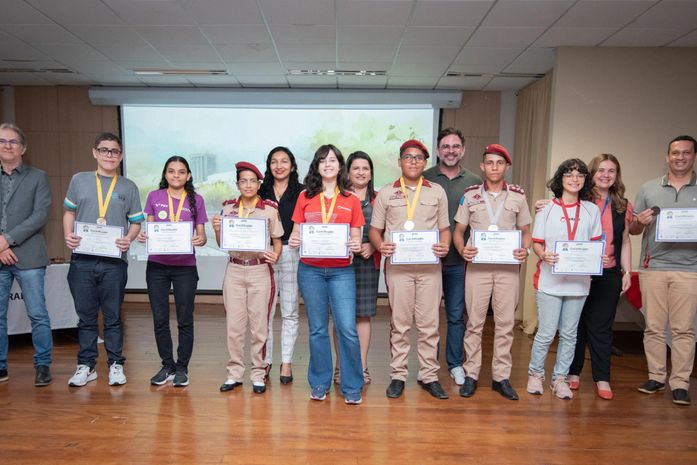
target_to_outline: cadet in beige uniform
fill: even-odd
[[[420,364],[419,377],[423,388],[436,398],[445,399],[449,397],[438,381],[437,373],[439,368],[437,353],[439,339],[439,307],[442,295],[441,264],[420,264],[394,265],[389,261],[397,246],[390,239],[390,231],[402,231],[439,230],[439,242],[432,246],[433,254],[443,258],[449,250],[451,235],[449,227],[447,197],[442,187],[426,180],[422,176],[429,153],[425,146],[417,140],[408,140],[401,146],[399,164],[403,174],[398,181],[381,189],[374,203],[369,238],[374,247],[386,257],[385,273],[391,312],[390,344],[391,348],[391,382],[386,392],[388,397],[395,398],[402,394],[408,373],[409,332],[415,320],[418,333],[417,350]]]
[[[494,352],[492,363],[492,388],[508,400],[518,400],[518,396],[509,381],[512,366],[511,349],[513,340],[514,314],[518,300],[520,262],[526,260],[531,239],[530,226],[532,221],[523,188],[505,183],[505,174],[512,161],[506,149],[498,144],[492,144],[486,147],[480,167],[485,179],[484,184],[471,186],[465,190],[455,217],[456,223],[454,241],[456,248],[468,262],[465,283],[465,299],[468,318],[464,343],[466,355],[465,369],[466,375],[465,382],[460,389],[460,396],[471,397],[476,389],[482,361],[481,349],[482,333],[491,297],[495,323]],[[510,259],[514,264],[472,263],[479,250],[472,245],[472,238],[464,245],[464,233],[469,225],[472,236],[477,231],[498,231],[521,230],[521,247],[513,250]]]
[[[235,165],[237,172],[237,182],[241,195],[239,199],[225,201],[221,216],[216,214],[213,218],[213,226],[218,244],[221,244],[222,217],[254,218],[266,219],[268,232],[274,249],[261,252],[230,251],[223,283],[223,295],[227,325],[227,342],[230,359],[227,365],[228,379],[219,387],[222,392],[229,391],[242,384],[245,369],[244,360],[244,343],[248,326],[250,331],[250,349],[252,365],[251,377],[254,393],[262,393],[266,391],[265,381],[266,373],[265,348],[268,331],[268,320],[274,293],[274,272],[272,266],[281,254],[283,230],[276,203],[269,200],[263,200],[256,195],[263,177],[258,169],[252,163],[240,162]]]

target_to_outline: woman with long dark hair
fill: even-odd
[[[538,329],[532,346],[527,391],[531,394],[541,395],[543,391],[544,367],[549,348],[558,329],[559,339],[551,386],[554,395],[561,399],[571,399],[573,395],[567,380],[570,365],[574,356],[578,323],[590,286],[590,275],[561,275],[552,273],[552,267],[560,258],[554,251],[554,241],[590,241],[600,240],[602,236],[599,210],[592,200],[593,183],[587,165],[579,159],[570,159],[561,163],[547,186],[553,193],[555,198],[536,214],[532,236],[534,253],[539,257],[538,268],[534,278],[538,307]]]
[[[356,284],[356,326],[360,344],[364,383],[367,384],[371,382],[371,377],[368,369],[367,358],[371,337],[371,318],[376,315],[380,264],[381,256],[370,243],[368,237],[368,231],[372,213],[372,207],[376,194],[373,181],[374,177],[373,163],[369,155],[362,151],[356,151],[348,157],[346,164],[352,191],[356,194],[360,201],[366,226],[362,230],[361,247],[360,252],[354,255],[353,262]],[[340,365],[337,340],[335,336],[335,348],[337,352],[334,376],[334,383],[340,383]]]
[[[171,380],[176,387],[189,385],[188,366],[192,354],[194,338],[194,301],[198,280],[194,247],[190,254],[160,255],[149,255],[146,270],[146,281],[153,318],[156,343],[162,364],[161,368],[149,381],[154,385],[162,385]],[[148,222],[191,222],[193,233],[192,246],[202,246],[206,244],[205,224],[208,220],[203,197],[195,192],[191,171],[187,160],[180,156],[173,156],[166,160],[158,190],[149,193],[145,205],[144,211]],[[178,345],[176,363],[173,356],[173,347],[169,323],[169,288],[173,288],[178,326]],[[139,242],[144,243],[147,239],[145,232],[141,232],[138,237]]]
[[[606,243],[605,251],[606,255],[602,275],[592,276],[589,294],[585,302],[578,327],[575,355],[569,371],[569,385],[572,390],[579,389],[580,375],[584,365],[586,345],[589,345],[593,379],[597,395],[603,399],[610,400],[614,397],[609,383],[613,335],[612,328],[620,295],[631,286],[631,245],[629,237],[629,225],[633,219],[631,203],[624,197],[625,187],[622,181],[620,163],[613,154],[600,154],[591,160],[589,167],[594,186],[592,192],[593,200],[600,211],[603,236]]]
[[[341,390],[347,404],[359,404],[362,400],[363,377],[358,336],[356,330],[356,313],[355,276],[350,257],[344,258],[301,258],[298,270],[298,282],[304,301],[309,323],[310,355],[308,378],[311,389],[311,399],[320,401],[325,399],[332,382],[332,359],[328,328],[328,319],[330,308],[338,339],[341,368]],[[305,180],[306,190],[300,194],[292,217],[295,224],[288,245],[296,248],[301,246],[300,227],[301,223],[346,224],[349,228],[349,237],[346,245],[350,252],[359,253],[361,249],[361,227],[365,224],[360,202],[357,196],[350,192],[350,184],[341,152],[334,145],[326,144],[317,149]]]
[[[299,326],[299,293],[297,281],[297,272],[299,260],[298,250],[290,247],[288,242],[293,226],[292,216],[298,196],[305,187],[299,182],[298,167],[294,156],[289,148],[279,146],[271,149],[266,159],[266,170],[263,183],[259,190],[260,197],[277,203],[284,233],[281,239],[283,246],[279,260],[274,267],[276,289],[269,319],[266,352],[267,368],[271,368],[273,353],[273,324],[277,300],[280,304],[282,320],[280,382],[287,385],[293,381],[292,370],[292,359]]]

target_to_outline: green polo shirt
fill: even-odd
[[[640,268],[646,268],[650,270],[682,271],[697,272],[697,243],[691,242],[655,242],[656,222],[655,220],[645,228],[643,233]],[[636,197],[633,210],[638,213],[655,206],[662,208],[697,208],[697,188],[695,171],[689,183],[681,187],[679,191],[669,184],[667,175],[647,182],[641,188]]]
[[[438,184],[445,190],[448,201],[448,213],[451,232],[453,232],[455,227],[454,217],[458,209],[460,200],[462,197],[466,188],[481,183],[481,178],[463,167],[459,174],[451,180],[439,170],[439,164],[424,171],[423,175],[427,180]],[[442,261],[444,265],[456,265],[464,263],[464,260],[455,248],[454,243],[451,242],[450,249],[447,255]],[[466,244],[469,234],[469,227],[464,237]]]

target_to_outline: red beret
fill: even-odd
[[[416,148],[422,151],[426,158],[429,158],[429,151],[423,143],[415,139],[411,139],[406,141],[401,145],[400,150],[400,155],[408,148]]]
[[[253,164],[248,162],[242,161],[241,161],[235,164],[235,169],[239,172],[243,170],[249,170],[253,172],[257,177],[259,181],[263,180],[263,176],[257,167]]]
[[[501,156],[505,159],[508,165],[512,165],[512,160],[506,148],[498,144],[490,144],[485,148],[484,155],[489,154],[493,154]]]

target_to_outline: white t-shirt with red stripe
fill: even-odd
[[[592,202],[580,201],[578,220],[575,218],[579,202],[569,205],[564,205],[570,224],[567,229],[567,220],[561,203],[558,199],[554,199],[541,211],[536,214],[531,240],[544,246],[545,250],[553,250],[555,241],[577,241],[600,240],[602,236],[602,229],[599,208]],[[568,275],[561,275],[553,274],[551,266],[539,259],[534,279],[535,289],[551,295],[560,296],[583,296],[588,295],[590,286],[590,276]],[[574,238],[569,237],[569,230],[572,230],[576,221],[579,221]]]

